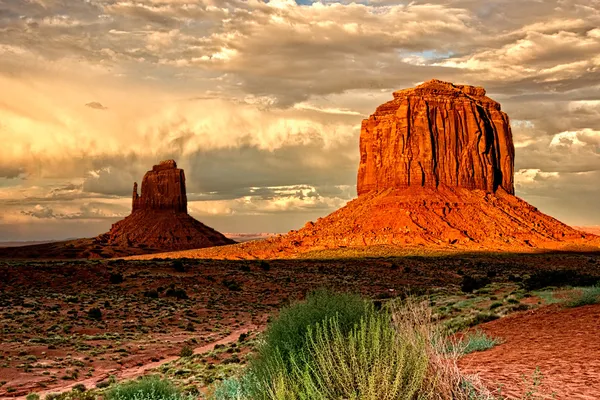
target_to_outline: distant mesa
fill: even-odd
[[[142,197],[137,194],[138,186],[136,181],[133,187],[132,212],[143,210],[153,210],[157,211],[166,210],[187,213],[187,201],[184,170],[177,168],[177,163],[173,160],[167,160],[155,165],[152,170],[147,172],[144,177],[142,183]]]
[[[98,237],[101,241],[110,245],[143,246],[163,250],[179,250],[215,246],[236,243],[220,233],[189,216],[187,212],[187,200],[184,170],[178,168],[174,160],[161,161],[145,174],[142,181],[141,194],[137,193],[138,185],[134,182],[132,200],[132,211],[131,215],[113,225],[110,231]]]
[[[95,238],[81,239],[10,248],[0,248],[0,258],[36,258],[43,259],[108,258],[180,250],[193,249],[231,244],[235,242],[193,218],[187,212],[187,200],[184,170],[178,168],[174,160],[160,162],[147,172],[142,181],[141,194],[138,194],[138,185],[134,182],[131,214],[124,219],[112,225],[110,231]]]
[[[500,104],[486,96],[484,88],[431,80],[413,88],[394,92],[392,100],[379,106],[370,117],[362,121],[360,140],[360,161],[357,178],[357,198],[328,216],[306,224],[302,229],[262,241],[191,252],[189,256],[222,258],[289,257],[318,250],[379,246],[406,249],[447,249],[463,251],[534,251],[538,249],[598,249],[599,238],[572,228],[545,214],[514,195],[514,145],[508,116],[501,109]]]

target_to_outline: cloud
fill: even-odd
[[[517,194],[569,222],[586,218],[598,225],[600,216],[592,198],[598,198],[600,102],[600,0],[501,1],[437,0],[352,2],[342,1],[240,0],[109,0],[77,2],[63,0],[5,1],[0,16],[0,191],[0,236],[20,235],[70,237],[65,230],[92,235],[106,230],[114,219],[129,212],[133,181],[140,182],[145,172],[161,159],[175,158],[186,173],[191,208],[197,217],[221,230],[288,230],[332,211],[354,195],[360,121],[391,97],[391,92],[433,78],[484,86],[511,117],[516,147]],[[96,99],[110,99],[110,110]]]
[[[89,102],[91,103],[86,103],[85,106],[90,108],[100,110],[104,110],[109,109],[101,104],[102,103],[96,102]]]
[[[57,218],[52,209],[48,207],[40,205],[36,205],[32,210],[25,211],[21,211],[22,214],[40,219],[42,219]]]

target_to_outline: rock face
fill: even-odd
[[[479,87],[455,85],[437,80],[431,80],[417,87],[393,92],[394,99],[378,107],[373,115],[362,121],[360,140],[360,161],[357,184],[358,195],[390,188],[404,188],[412,186],[435,187],[442,185],[472,189],[481,189],[491,193],[500,188],[513,195],[514,149],[508,116],[501,109],[500,104],[485,96],[485,90]]]
[[[132,211],[143,210],[170,210],[187,213],[187,200],[185,182],[185,175],[183,170],[177,168],[177,163],[173,160],[162,161],[159,165],[155,165],[152,170],[147,172],[144,177],[142,183],[142,192],[140,197],[137,193],[137,183],[134,183],[132,207]]]
[[[216,246],[235,243],[220,233],[189,216],[187,212],[187,200],[184,171],[178,168],[175,160],[168,160],[160,163],[147,172],[142,180],[141,195],[138,195],[138,185],[134,182],[132,198],[132,211],[131,215],[113,225],[109,232],[99,237],[104,243],[112,246],[117,245],[121,247],[139,247],[163,251],[180,250]]]

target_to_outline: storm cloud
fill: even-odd
[[[516,193],[548,213],[575,225],[600,225],[598,176],[600,172],[600,0],[556,0],[528,2],[514,0],[348,1],[238,0],[152,0],[126,1],[4,0],[0,14],[0,152],[0,239],[46,239],[98,234],[128,212],[133,181],[140,182],[145,171],[162,159],[174,158],[186,172],[191,214],[224,231],[284,231],[301,227],[305,221],[325,215],[354,197],[360,122],[391,96],[391,92],[433,78],[483,86],[511,117],[516,148]]]

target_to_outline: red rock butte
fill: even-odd
[[[113,225],[109,232],[98,237],[103,242],[109,245],[144,247],[166,251],[199,248],[230,244],[235,243],[220,233],[189,216],[187,212],[187,200],[184,170],[178,168],[175,160],[168,160],[160,163],[147,172],[142,180],[141,195],[137,193],[137,182],[133,185],[132,214]]]
[[[265,240],[186,253],[178,256],[217,258],[266,258],[293,257],[316,250],[384,246],[402,249],[449,249],[463,251],[534,251],[542,249],[598,250],[599,238],[572,228],[545,214],[514,195],[514,145],[508,116],[501,109],[500,104],[489,98],[483,88],[432,80],[413,88],[394,92],[392,100],[378,107],[373,115],[362,121],[360,140],[360,161],[357,180],[358,198],[328,216],[306,224],[302,229]]]
[[[142,183],[142,194],[140,197],[137,192],[137,181],[133,186],[132,213],[141,210],[171,210],[177,212],[187,213],[187,201],[184,170],[178,169],[175,160],[162,161],[159,165],[154,165],[152,170],[147,172],[144,177]]]
[[[514,149],[508,116],[501,109],[500,104],[485,96],[486,91],[479,87],[455,85],[437,80],[431,80],[413,89],[407,89],[394,92],[394,99],[378,107],[372,116],[362,122],[360,141],[360,163],[358,172],[357,189],[359,195],[391,188],[404,188],[412,186],[435,187],[442,185],[472,189],[481,189],[491,193],[502,187],[507,193],[514,194]]]

